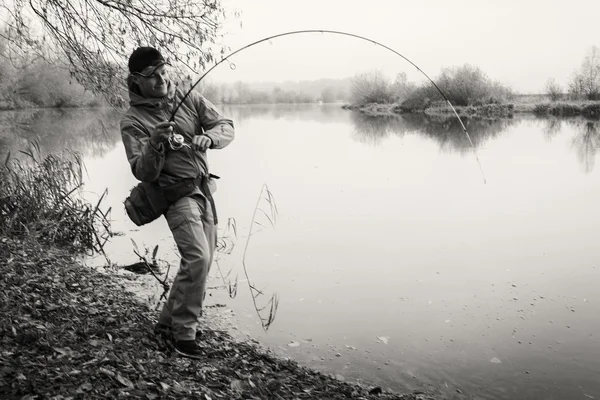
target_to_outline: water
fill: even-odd
[[[600,399],[599,280],[600,172],[595,166],[596,152],[600,143],[599,123],[580,119],[563,120],[526,117],[492,122],[470,121],[467,126],[476,145],[487,183],[457,122],[413,116],[404,118],[369,118],[331,106],[301,106],[241,106],[224,108],[236,123],[237,138],[227,149],[210,152],[211,171],[222,177],[215,195],[223,229],[230,218],[235,220],[237,233],[232,254],[219,254],[219,266],[212,269],[211,286],[223,286],[218,270],[232,277],[239,276],[237,297],[230,300],[225,289],[211,289],[209,303],[225,303],[233,312],[238,330],[257,338],[278,353],[326,372],[402,391],[436,388],[449,397],[488,399]],[[108,186],[107,204],[112,206],[113,229],[124,235],[115,237],[107,248],[111,259],[121,264],[136,261],[130,238],[141,247],[160,246],[159,257],[176,263],[176,252],[164,220],[138,229],[126,217],[121,203],[134,183],[118,133],[118,113],[76,110],[0,114],[0,147],[16,150],[35,136],[49,152],[66,147],[83,152],[88,174],[85,196],[93,201]],[[266,293],[257,300],[262,304],[275,292],[280,300],[274,324],[265,334],[254,309],[242,266],[246,243],[245,263],[252,283]],[[274,229],[261,212],[249,240],[250,221],[263,184],[273,193],[279,214]],[[258,207],[268,213],[271,208],[262,200]]]

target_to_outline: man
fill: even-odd
[[[201,313],[207,279],[216,245],[216,214],[209,184],[210,177],[206,153],[206,149],[220,149],[228,145],[234,138],[234,128],[232,120],[223,117],[211,103],[197,93],[191,93],[178,110],[172,123],[168,121],[172,113],[185,95],[169,80],[166,62],[159,51],[151,47],[139,47],[131,54],[128,65],[130,74],[127,81],[129,89],[130,107],[121,121],[121,134],[132,172],[139,181],[154,182],[166,190],[185,180],[194,182],[193,191],[172,203],[164,214],[181,256],[180,266],[170,291],[168,299],[161,312],[157,326],[172,329],[175,349],[179,354],[197,359],[201,354],[195,339],[198,319]],[[172,134],[180,134],[186,143],[182,146],[173,139]]]

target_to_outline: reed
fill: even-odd
[[[278,295],[275,293],[268,295],[251,280],[247,259],[250,242],[252,237],[265,229],[275,227],[278,219],[278,211],[274,196],[265,183],[261,188],[253,213],[241,258],[242,267],[251,296],[253,306],[263,328],[266,332],[275,320],[279,302]],[[157,260],[158,245],[151,251],[147,246],[142,250],[132,238],[133,252],[141,260],[124,268],[137,273],[150,273],[162,287],[163,291],[155,305],[155,310],[159,310],[162,300],[167,300],[167,295],[170,289],[169,276],[170,264],[162,260]],[[238,276],[231,277],[234,267],[224,273],[220,263],[222,257],[232,256],[238,241],[238,232],[237,221],[233,218],[229,218],[224,231],[218,239],[216,249],[214,262],[224,285],[212,288],[226,288],[231,299],[235,298],[238,292],[239,282]],[[159,261],[168,266],[167,272],[163,275],[160,271]]]
[[[168,282],[169,274],[171,266],[167,261],[157,259],[157,256],[159,245],[155,245],[151,253],[149,247],[145,247],[143,253],[140,249],[136,242],[132,238],[131,240],[134,250],[134,254],[141,260],[137,263],[125,267],[123,268],[136,273],[142,273],[149,272],[162,286],[163,290],[155,306],[155,311],[158,311],[162,300],[168,301],[167,296],[171,286]],[[160,269],[159,262],[167,266],[167,269],[162,279],[158,276],[162,274]]]
[[[274,196],[265,183],[261,188],[252,216],[245,241],[241,258],[242,267],[246,282],[252,298],[252,304],[261,324],[263,330],[267,331],[275,319],[279,303],[278,293],[267,295],[263,290],[258,288],[251,278],[247,258],[250,243],[253,236],[268,228],[275,228],[278,217],[278,211]],[[225,231],[219,239],[217,245],[217,256],[215,260],[220,277],[223,282],[223,286],[227,288],[230,298],[236,298],[239,280],[237,274],[233,281],[230,277],[233,267],[224,274],[219,262],[221,256],[228,256],[232,254],[238,240],[237,225],[235,219],[229,218]]]
[[[107,193],[106,189],[95,205],[86,202],[80,195],[80,191],[84,184],[83,180],[84,164],[79,154],[69,151],[58,154],[51,154],[42,158],[38,142],[30,142],[28,149],[19,151],[24,157],[14,158],[9,152],[0,168],[0,234],[9,237],[35,239],[41,242],[74,249],[75,251],[104,253],[103,246],[112,235],[109,218],[111,209],[101,210],[101,204]]]
[[[253,213],[242,257],[242,265],[246,280],[252,296],[253,305],[261,323],[263,330],[267,331],[274,321],[277,312],[279,301],[278,295],[274,292],[267,300],[263,301],[265,294],[262,290],[257,288],[250,278],[246,262],[246,258],[251,237],[267,227],[268,226],[275,227],[278,216],[278,211],[273,194],[269,190],[267,185],[263,184]]]
[[[230,276],[233,269],[231,269],[224,275],[220,264],[221,256],[225,255],[227,256],[231,255],[237,242],[237,221],[233,218],[229,218],[225,229],[222,235],[218,238],[217,243],[214,262],[216,265],[221,279],[225,287],[227,288],[229,297],[233,299],[237,296],[238,282],[238,277],[237,274],[233,281]]]

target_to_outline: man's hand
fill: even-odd
[[[203,135],[198,135],[193,137],[193,148],[196,150],[203,152],[205,151],[213,145],[212,141],[209,136]]]
[[[159,148],[161,143],[165,143],[169,138],[172,134],[175,123],[166,121],[165,122],[161,122],[154,126],[151,133],[151,143],[155,148]]]

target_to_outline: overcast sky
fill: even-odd
[[[226,28],[225,44],[234,50],[264,37],[292,30],[313,29],[339,30],[367,37],[392,48],[402,54],[434,79],[441,68],[468,63],[479,67],[491,78],[505,84],[522,93],[543,92],[546,80],[552,77],[565,86],[573,72],[580,64],[592,45],[600,46],[600,0],[453,0],[364,0],[224,0],[225,8],[242,11],[239,20],[229,19]],[[280,38],[250,48],[231,58],[237,68],[233,71],[224,63],[211,73],[212,80],[277,81],[346,77],[373,70],[380,70],[391,77],[400,72],[406,72],[411,80],[421,81],[423,77],[406,61],[386,50],[370,43],[343,36],[308,34]]]

